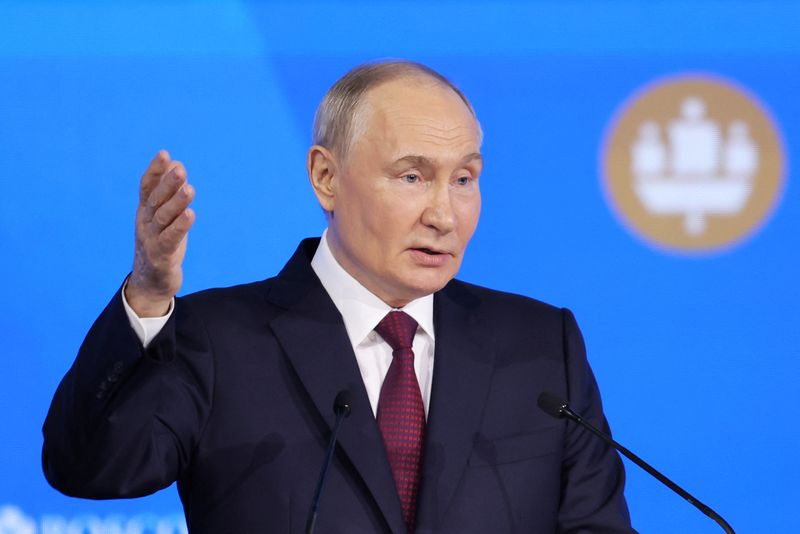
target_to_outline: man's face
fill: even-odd
[[[336,259],[359,282],[389,305],[400,307],[412,300],[439,290],[457,273],[467,245],[477,225],[481,202],[478,180],[482,167],[479,126],[464,102],[450,89],[425,78],[405,78],[386,83],[368,91],[357,118],[361,123],[347,157],[340,165],[332,180],[332,215],[329,222],[329,243]]]

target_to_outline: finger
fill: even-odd
[[[180,162],[174,161],[169,166],[167,171],[160,179],[157,186],[153,190],[149,196],[145,204],[145,222],[152,220],[153,215],[160,206],[175,194],[181,186],[185,183],[187,176],[185,169]]]
[[[184,183],[180,188],[155,211],[150,224],[155,227],[157,231],[160,231],[168,226],[187,208],[194,198],[195,192],[194,187],[188,183]]]
[[[186,208],[174,219],[170,225],[163,229],[159,236],[159,242],[163,253],[169,254],[175,252],[181,243],[186,237],[195,220],[195,212],[190,208]]]
[[[160,150],[151,161],[141,179],[140,184],[140,203],[144,204],[149,197],[153,190],[158,184],[161,176],[167,171],[171,160],[169,153],[165,150]]]

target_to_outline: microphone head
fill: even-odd
[[[338,392],[335,398],[333,408],[336,415],[342,414],[344,417],[348,417],[352,410],[352,398],[351,394],[349,390],[342,390]]]
[[[539,395],[537,403],[539,408],[549,415],[555,418],[562,418],[565,416],[565,412],[569,407],[568,403],[554,394],[549,392],[544,392]]]

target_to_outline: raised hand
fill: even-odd
[[[182,163],[172,160],[167,152],[162,150],[154,157],[141,179],[139,202],[136,215],[135,234],[135,249],[133,269],[125,291],[126,300],[139,317],[154,317],[166,314],[170,303],[182,284],[182,264],[186,249],[188,232],[196,218],[193,210],[188,207],[194,197],[195,190],[187,181],[187,173]]]

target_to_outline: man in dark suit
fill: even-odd
[[[319,106],[307,164],[311,183],[329,222],[322,239],[304,241],[278,276],[261,282],[174,298],[181,284],[181,264],[194,214],[188,206],[194,194],[182,165],[161,151],[142,178],[133,273],[90,330],[75,362],[58,388],[44,427],[43,466],[50,483],[66,494],[94,498],[134,497],[151,493],[176,481],[191,532],[302,532],[334,416],[332,402],[340,390],[352,393],[352,416],[345,421],[322,501],[318,532],[572,532],[632,532],[623,495],[624,473],[618,456],[586,431],[549,418],[535,407],[538,394],[547,389],[565,397],[592,422],[608,429],[577,325],[569,312],[527,298],[493,291],[454,280],[480,212],[481,130],[467,99],[439,73],[406,61],[359,66],[336,83]]]

